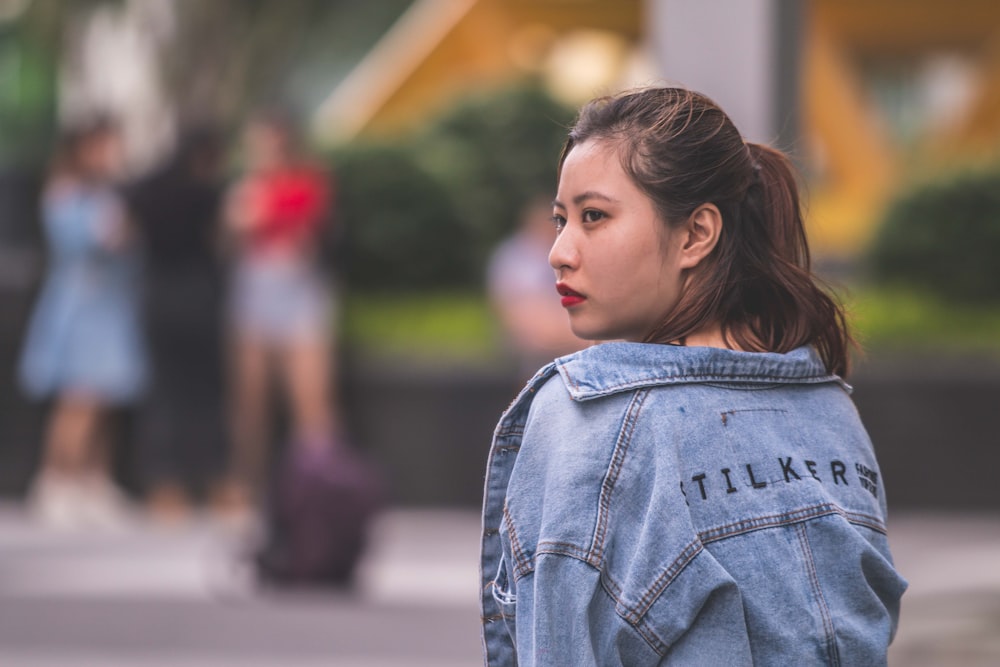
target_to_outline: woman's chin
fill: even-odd
[[[571,320],[571,330],[576,337],[592,343],[604,342],[617,339],[613,334],[599,327],[589,327],[582,325],[576,325]]]

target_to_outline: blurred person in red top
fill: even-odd
[[[291,440],[298,445],[324,447],[339,433],[340,425],[333,394],[332,323],[333,294],[318,258],[330,216],[332,193],[330,174],[301,157],[294,127],[284,115],[275,113],[258,115],[249,122],[243,138],[246,173],[230,188],[225,207],[225,222],[235,241],[235,268],[232,278],[229,310],[232,340],[233,449],[230,464],[234,503],[246,502],[261,487],[272,423],[269,415],[271,385],[275,381],[287,396],[291,422]]]

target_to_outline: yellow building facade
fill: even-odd
[[[819,255],[849,256],[863,249],[891,196],[903,185],[958,166],[994,161],[1000,157],[1000,1],[983,0],[803,0],[797,24],[781,28],[795,31],[799,62],[782,68],[793,73],[798,102],[799,136],[792,151],[807,171],[807,218],[813,245]],[[463,94],[506,84],[529,75],[543,79],[557,96],[572,103],[619,88],[669,79],[669,64],[655,63],[649,45],[659,37],[648,19],[652,3],[670,20],[670,0],[418,0],[355,70],[330,96],[315,115],[317,133],[329,142],[347,141],[359,136],[389,136],[404,133]],[[711,32],[711,26],[691,26],[691,30]],[[771,0],[773,7],[786,0]]]
[[[901,188],[950,170],[996,162],[1000,155],[1000,4],[992,0],[943,1],[939,0],[811,0],[805,19],[801,76],[802,131],[810,167],[810,222],[814,243],[821,249],[837,253],[851,253],[865,246],[889,199]]]

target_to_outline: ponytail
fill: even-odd
[[[806,344],[813,345],[829,371],[845,377],[849,371],[849,351],[853,344],[842,305],[821,286],[811,270],[811,260],[802,217],[795,172],[790,160],[781,152],[770,147],[754,143],[747,143],[756,176],[736,214],[752,233],[740,233],[744,262],[733,262],[734,274],[726,309],[720,312],[724,334],[728,333],[741,347],[784,352]]]

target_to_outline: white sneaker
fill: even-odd
[[[134,517],[134,511],[129,500],[105,475],[93,474],[83,478],[81,488],[80,509],[81,519],[86,526],[101,529],[121,529],[131,522]]]
[[[27,510],[41,523],[50,527],[62,529],[80,528],[83,524],[81,500],[86,496],[81,480],[77,477],[55,473],[42,473],[32,485],[27,498]]]

